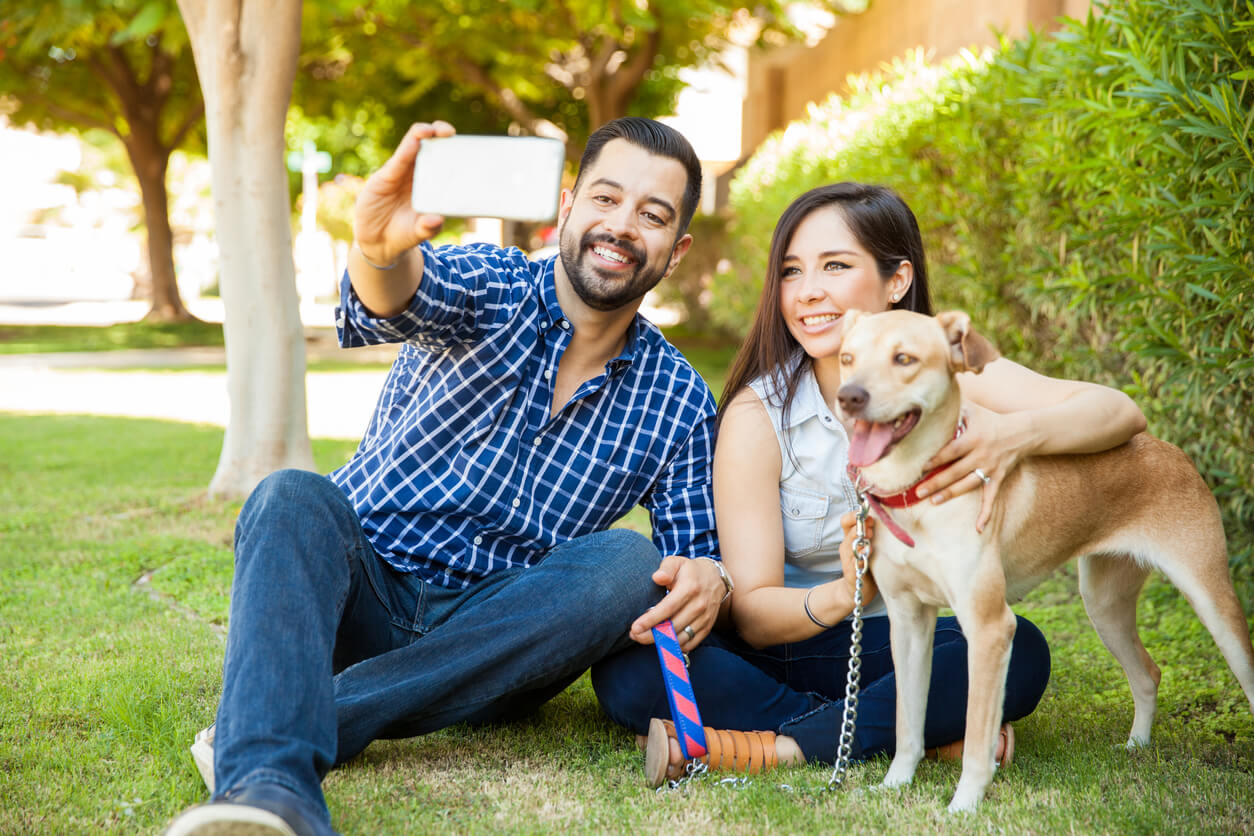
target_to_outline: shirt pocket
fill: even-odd
[[[639,474],[576,450],[565,458],[540,482],[559,486],[547,499],[549,510],[560,515],[562,528],[572,537],[604,529],[631,510],[641,499],[645,482]]]
[[[829,507],[829,497],[820,493],[781,487],[780,495],[785,551],[788,556],[799,557],[816,551],[822,544],[823,530]]]

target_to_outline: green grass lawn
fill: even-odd
[[[586,676],[527,722],[489,729],[454,728],[419,739],[374,743],[360,758],[330,776],[324,785],[335,822],[345,833],[478,832],[649,832],[816,833],[865,827],[899,833],[944,829],[962,833],[1254,833],[1254,720],[1215,646],[1174,589],[1154,579],[1143,597],[1140,620],[1145,643],[1164,671],[1155,745],[1138,752],[1119,750],[1131,720],[1131,701],[1119,667],[1100,645],[1075,594],[1074,574],[1064,572],[1015,608],[1041,625],[1054,650],[1054,675],[1039,710],[1017,725],[1016,763],[996,777],[984,807],[975,816],[949,817],[943,812],[958,777],[958,764],[924,762],[911,789],[871,792],[888,767],[884,759],[852,767],[848,791],[821,794],[828,768],[792,768],[738,791],[707,782],[684,794],[657,795],[641,785],[642,760],[629,735],[601,716]],[[219,690],[231,565],[231,537],[239,504],[208,501],[202,495],[220,452],[222,430],[148,420],[0,415],[0,656],[8,667],[0,697],[0,833],[157,832],[177,811],[206,797],[187,750],[195,731],[211,722]],[[318,466],[328,471],[350,455],[352,443],[315,443]]]
[[[184,346],[220,346],[224,343],[221,323],[199,322],[187,323],[123,323],[110,326],[77,326],[0,324],[0,354],[95,351],[149,348],[168,348]]]

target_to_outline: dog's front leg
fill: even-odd
[[[996,559],[984,562],[971,580],[969,597],[953,605],[968,644],[968,691],[962,774],[954,796],[948,808],[950,812],[971,811],[980,803],[995,771],[994,755],[1003,709],[1005,686],[1016,623],[1015,615],[1005,601],[1005,582],[1000,563]]]
[[[909,784],[924,753],[924,732],[936,619],[936,607],[925,604],[908,591],[902,590],[892,597],[885,598],[890,624],[891,651],[895,670],[897,698],[896,713],[896,753],[882,784],[887,787],[897,787]]]

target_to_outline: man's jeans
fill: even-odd
[[[332,766],[349,760],[375,739],[418,735],[460,722],[487,722],[523,716],[565,688],[595,661],[632,643],[626,634],[632,621],[660,599],[663,591],[650,580],[661,558],[649,539],[621,528],[586,536],[553,548],[536,566],[499,571],[465,589],[445,589],[392,569],[372,548],[343,492],[325,477],[291,469],[273,474],[262,481],[244,506],[236,528],[236,564],[215,745],[216,798],[244,786],[268,783],[287,787],[311,803],[325,823],[328,815],[319,783]]]

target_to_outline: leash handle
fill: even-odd
[[[692,760],[706,755],[707,745],[704,730],[682,651],[672,622],[667,619],[652,629],[672,717],[677,733],[678,742],[685,760]]]

